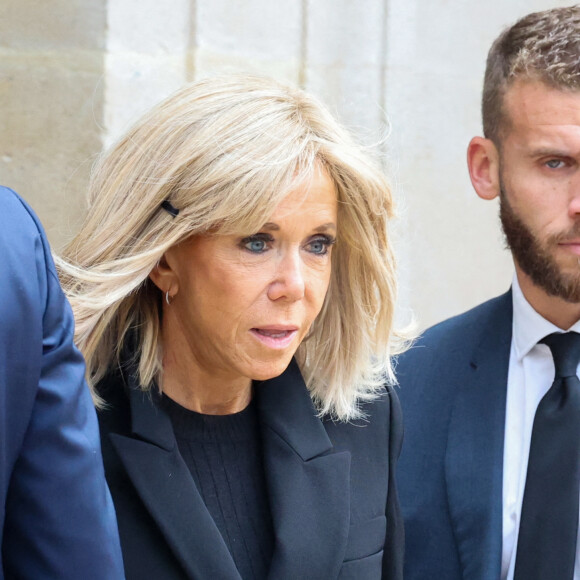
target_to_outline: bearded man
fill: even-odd
[[[580,462],[580,296],[580,6],[543,11],[525,16],[495,39],[488,56],[482,103],[484,136],[471,139],[467,157],[471,180],[477,194],[486,201],[499,197],[501,222],[516,268],[511,290],[507,293],[427,330],[416,346],[401,357],[397,369],[406,427],[404,447],[399,466],[399,488],[406,529],[405,579],[410,580],[580,580],[578,533]]]

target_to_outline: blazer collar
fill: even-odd
[[[324,580],[338,575],[344,557],[350,520],[350,452],[335,452],[322,422],[318,416],[296,362],[292,363],[280,377],[254,384],[260,420],[266,478],[276,539],[269,578],[273,580],[307,578]],[[155,392],[145,393],[129,378],[132,436],[111,435],[112,441],[141,498],[179,560],[192,577],[212,577],[227,579],[240,579],[233,560],[198,491],[188,469],[178,451],[170,419],[158,405],[159,394]]]
[[[142,391],[136,383],[135,379],[132,375],[129,381],[130,388],[129,393],[131,413],[131,421],[132,433],[138,438],[148,441],[166,451],[173,451],[176,445],[176,442],[170,418],[159,406],[161,395],[157,389],[149,391]]]
[[[459,389],[451,415],[445,469],[446,473],[449,508],[463,571],[463,580],[496,580],[500,577],[502,541],[502,518],[503,456],[506,392],[512,329],[512,300],[511,291],[496,299],[491,305],[486,317],[481,323],[474,349],[465,366],[456,370],[461,376]]]
[[[144,392],[130,378],[129,389],[132,424],[132,434],[128,436],[111,433],[110,438],[138,494],[189,578],[201,578],[212,577],[227,580],[241,580],[229,551],[218,529],[209,513],[185,463],[179,454],[170,419],[158,404],[161,395],[156,391]]]
[[[255,392],[262,425],[268,429],[263,433],[269,438],[269,430],[273,431],[281,438],[300,456],[303,461],[307,461],[319,455],[332,451],[333,445],[329,438],[321,420],[317,417],[317,413],[298,366],[294,359],[283,374],[268,381],[255,383]]]
[[[281,376],[256,385],[256,395],[261,418],[264,461],[276,541],[269,576],[270,580],[305,578],[324,580],[338,576],[344,558],[350,522],[350,452],[333,452],[333,446],[315,409],[296,362],[292,361],[289,367]]]

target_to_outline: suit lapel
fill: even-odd
[[[464,383],[457,396],[450,420],[448,445],[445,465],[450,513],[457,542],[464,580],[497,580],[500,575],[502,543],[502,523],[503,455],[506,395],[512,328],[512,298],[510,292],[497,299],[486,323],[481,324],[480,338],[467,366],[461,370]]]
[[[189,578],[217,578],[226,580],[240,580],[239,574],[228,550],[196,487],[188,469],[178,451],[170,419],[154,401],[159,395],[153,392],[145,393],[133,387],[130,391],[130,398],[133,436],[129,437],[111,433],[111,441],[140,497],[161,531],[171,549],[186,571]]]
[[[264,454],[264,462],[276,539],[269,579],[278,580],[304,578],[325,580],[337,577],[344,558],[350,520],[350,454],[346,452],[334,453],[332,444],[315,410],[297,365],[294,361],[281,376],[257,385],[256,392],[260,416]]]

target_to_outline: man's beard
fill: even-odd
[[[533,233],[512,208],[507,198],[503,184],[500,179],[500,218],[507,245],[520,268],[527,274],[535,285],[543,289],[547,294],[558,297],[568,302],[575,303],[580,302],[580,260],[577,273],[564,273],[549,249],[557,247],[558,243],[574,238],[580,238],[580,221],[568,231],[558,235],[553,235],[542,241]]]

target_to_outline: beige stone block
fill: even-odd
[[[105,126],[104,143],[107,148],[122,135],[141,116],[159,102],[181,87],[187,80],[186,60],[183,53],[153,55],[124,52],[108,53],[106,57],[106,84],[104,122]]]
[[[188,0],[117,0],[108,2],[107,19],[108,24],[105,63],[105,132],[104,141],[107,146],[125,132],[128,127],[147,110],[193,78],[191,67],[195,2]]]
[[[208,51],[243,56],[249,59],[282,62],[298,57],[300,53],[302,15],[302,0],[197,0],[196,40],[199,47]]]
[[[380,140],[384,122],[382,107],[382,66],[384,59],[384,42],[385,4],[383,0],[362,0],[355,2],[348,0],[309,0],[306,4],[305,25],[305,87],[320,96],[340,119],[365,143],[375,143]]]
[[[243,72],[266,75],[296,83],[300,81],[302,38],[302,2],[298,0],[285,1],[279,0],[250,0],[243,2],[234,2],[230,0],[199,0],[197,4],[195,37],[196,51],[194,69],[195,79],[213,75]]]
[[[199,79],[218,75],[233,74],[251,74],[268,76],[298,85],[300,77],[300,64],[298,59],[294,59],[283,61],[274,60],[270,58],[258,58],[212,51],[200,48],[196,53],[195,78]]]
[[[101,148],[103,54],[106,25],[106,0],[0,0],[0,183],[13,187],[29,202],[39,215],[54,246],[58,248],[76,228],[85,206],[85,190],[91,164]]]
[[[2,50],[0,54],[0,183],[14,188],[31,204],[43,222],[51,242],[57,249],[76,229],[84,210],[86,186],[91,166],[101,147],[102,89],[102,53],[97,51],[53,52],[31,52]]]
[[[68,51],[104,49],[104,31],[106,27],[106,0],[0,0],[0,45],[7,48],[28,50],[47,50]]]

